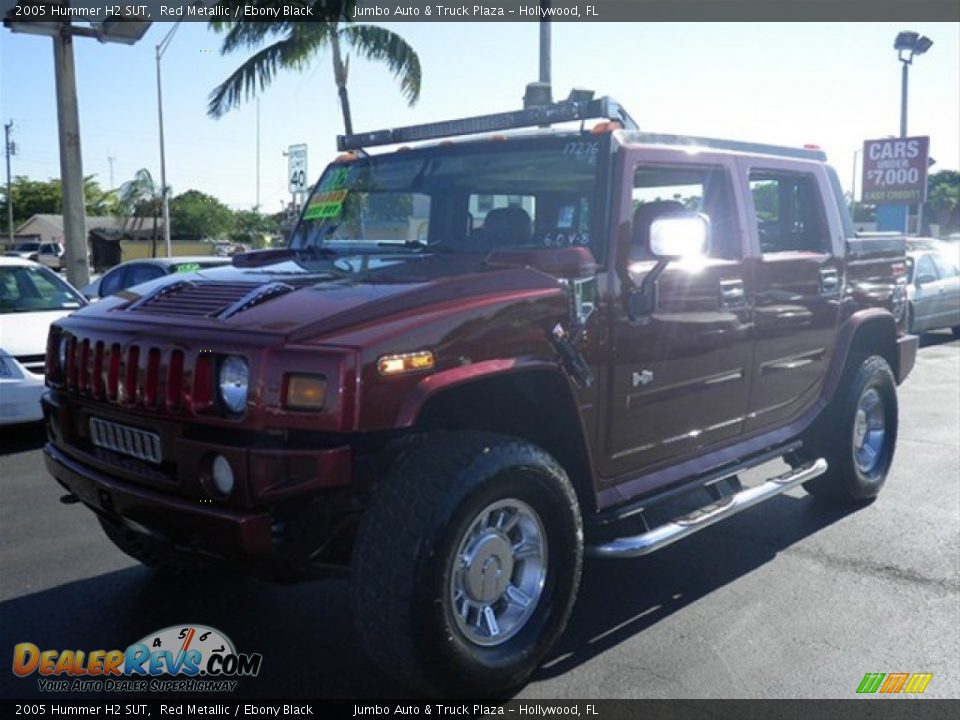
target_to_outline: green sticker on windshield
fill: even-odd
[[[303,216],[305,220],[310,220],[332,218],[338,217],[342,212],[344,201],[348,193],[348,190],[335,190],[337,191],[322,192],[318,193],[312,198]]]
[[[199,263],[187,263],[176,266],[176,273],[184,273],[198,271],[201,267]]]

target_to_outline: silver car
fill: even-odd
[[[941,328],[951,328],[955,337],[960,338],[960,269],[955,259],[941,252],[922,249],[911,249],[907,255],[908,272],[909,324],[911,332],[920,333]]]

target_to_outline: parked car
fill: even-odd
[[[11,257],[18,257],[39,262],[54,270],[60,270],[63,264],[64,246],[60,243],[54,242],[25,241],[17,244],[12,250],[6,252],[5,255]]]
[[[618,103],[577,90],[573,100],[496,115],[340,137],[341,156],[323,172],[285,249],[246,253],[227,266],[156,280],[98,302],[51,327],[46,464],[68,496],[94,511],[109,541],[144,564],[197,572],[214,563],[287,580],[349,573],[357,634],[374,661],[415,692],[461,696],[502,695],[525,682],[558,642],[580,586],[583,553],[613,560],[646,555],[800,485],[824,501],[857,506],[878,497],[893,461],[898,425],[897,387],[913,369],[919,339],[907,333],[905,239],[856,237],[836,173],[818,150],[642,133]],[[749,488],[737,474],[781,458],[790,467]],[[383,153],[368,149],[412,140],[434,142]],[[686,494],[692,513],[669,513],[677,496]],[[504,131],[503,143],[475,134]],[[537,127],[570,121],[569,129]]]
[[[194,272],[199,269],[228,264],[231,260],[225,257],[209,256],[184,256],[169,258],[157,258],[127,261],[112,268],[83,288],[82,292],[87,299],[95,300],[169,274]]]
[[[44,390],[45,356],[48,330],[50,323],[87,304],[82,295],[48,268],[30,260],[20,258],[0,257],[0,425],[37,421],[42,418],[40,398]]]
[[[955,336],[960,338],[960,264],[954,254],[943,253],[938,246],[911,243],[907,256],[908,276],[908,324],[911,332],[918,333],[949,327]]]

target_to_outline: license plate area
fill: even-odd
[[[95,446],[158,465],[162,463],[163,456],[161,440],[158,434],[94,417],[91,417],[89,423],[91,441]]]

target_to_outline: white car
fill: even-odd
[[[25,241],[17,244],[12,250],[5,253],[6,256],[23,258],[39,262],[55,270],[62,270],[65,250],[61,243],[53,242]]]
[[[0,257],[0,425],[31,422],[42,419],[40,398],[44,390],[45,356],[49,324],[88,303],[86,299],[76,290],[46,267],[30,260],[11,257]]]

